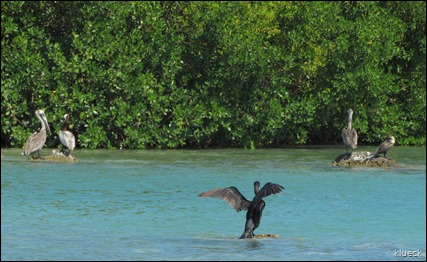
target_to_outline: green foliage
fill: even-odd
[[[78,148],[178,148],[239,147],[252,148],[283,145],[341,143],[341,130],[346,124],[346,110],[354,109],[354,126],[358,131],[361,144],[379,144],[390,131],[401,145],[425,145],[426,131],[426,71],[425,2],[147,2],[74,2],[2,1],[2,60],[1,140],[2,146],[21,147],[29,135],[40,127],[34,113],[35,109],[44,109],[53,132],[57,133],[61,126],[61,118],[66,113],[71,115],[70,130],[76,135]],[[46,146],[57,146],[58,139],[51,135]]]

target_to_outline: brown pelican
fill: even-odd
[[[346,154],[348,150],[348,146],[350,146],[352,150],[353,149],[357,148],[357,139],[358,137],[357,132],[352,126],[352,119],[353,111],[354,110],[350,109],[347,111],[348,115],[348,124],[347,128],[343,128],[342,131],[342,137],[343,141],[346,146]]]
[[[199,197],[213,197],[218,198],[224,200],[238,212],[242,210],[247,210],[246,217],[245,230],[239,239],[248,238],[252,238],[254,235],[253,231],[259,226],[262,215],[263,210],[265,206],[265,202],[261,199],[272,194],[276,194],[282,191],[284,187],[278,184],[270,183],[266,183],[259,191],[260,182],[255,180],[254,185],[254,190],[255,196],[252,201],[247,200],[239,191],[236,187],[232,187],[215,189],[211,190],[198,194]]]
[[[38,158],[40,158],[40,151],[44,145],[46,141],[46,128],[49,132],[50,135],[51,133],[45,114],[43,110],[36,110],[35,113],[37,117],[41,123],[41,127],[39,132],[34,132],[27,140],[25,145],[24,152],[23,154],[26,156],[30,154],[31,154],[32,158],[34,158],[34,153],[38,152]]]
[[[385,140],[380,145],[375,154],[375,157],[378,157],[380,153],[381,154],[384,154],[384,157],[388,159],[391,159],[387,157],[387,151],[393,147],[395,143],[395,138],[389,133],[388,133]]]
[[[66,156],[71,156],[71,151],[74,149],[75,145],[75,138],[73,134],[69,131],[68,132],[67,128],[69,121],[69,115],[67,114],[66,113],[63,117],[63,121],[64,121],[62,129],[59,132],[59,139],[62,144],[64,147],[63,151]],[[65,147],[68,149],[66,153]]]

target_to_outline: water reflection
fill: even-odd
[[[264,245],[261,242],[261,241],[254,239],[245,239],[247,243],[247,247],[251,250],[257,250],[262,249],[260,248]],[[245,240],[240,240],[243,241]]]

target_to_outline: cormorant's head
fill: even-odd
[[[255,181],[254,184],[254,194],[256,195],[259,191],[260,182],[259,181]]]

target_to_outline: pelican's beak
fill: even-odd
[[[49,131],[49,135],[51,135],[51,131],[49,125],[45,116],[42,117],[42,118],[48,131]]]

